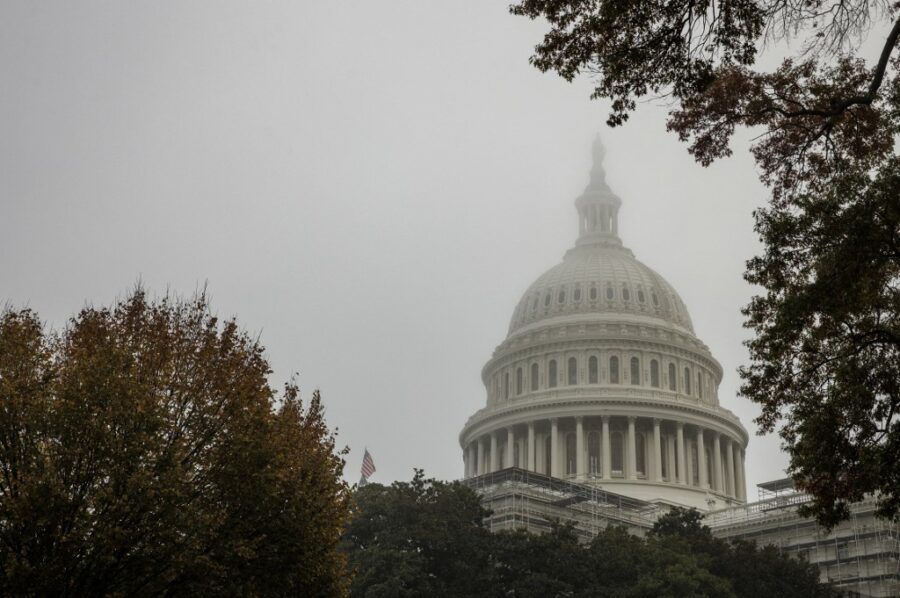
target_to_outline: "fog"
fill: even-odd
[[[508,15],[506,2],[216,2],[3,2],[0,14],[0,303],[32,307],[56,328],[84,304],[108,305],[139,281],[156,293],[190,294],[206,283],[218,315],[236,317],[266,345],[277,386],[296,372],[305,397],[320,388],[340,444],[350,446],[346,479],[357,480],[363,448],[368,446],[377,466],[374,482],[409,478],[415,466],[438,478],[458,478],[463,470],[457,435],[466,418],[486,402],[479,371],[504,337],[515,305],[531,281],[560,260],[578,233],[574,200],[587,184],[591,142],[599,130],[607,149],[608,182],[623,200],[619,234],[639,259],[663,275],[686,301],[698,335],[724,367],[719,399],[754,433],[755,406],[737,396],[737,368],[746,358],[741,310],[753,291],[742,279],[744,262],[758,250],[750,213],[767,200],[742,136],[734,143],[735,157],[701,168],[665,128],[665,104],[644,103],[626,126],[612,130],[604,126],[608,104],[589,100],[590,78],[570,84],[527,63],[544,25]],[[748,496],[755,497],[754,484],[781,476],[786,462],[776,438],[752,436],[747,453]]]

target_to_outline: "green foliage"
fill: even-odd
[[[790,470],[798,486],[816,499],[803,510],[828,528],[848,516],[847,504],[871,493],[879,499],[879,514],[890,519],[900,516],[900,294],[900,164],[895,145],[900,129],[900,3],[877,0],[783,2],[779,0],[707,1],[522,0],[510,8],[514,14],[546,19],[550,27],[531,60],[539,69],[556,71],[568,81],[584,71],[596,77],[594,97],[612,100],[611,126],[623,124],[641,96],[666,96],[671,107],[668,124],[702,165],[731,154],[730,141],[738,126],[754,129],[752,151],[763,181],[772,191],[769,205],[755,214],[756,227],[764,246],[763,254],[749,261],[745,278],[762,290],[743,311],[754,337],[748,344],[751,362],[741,370],[743,394],[763,408],[757,422],[762,433],[778,431],[790,456]],[[756,69],[756,49],[764,41],[794,43],[770,46],[772,52],[787,47],[799,48],[770,73]],[[877,59],[867,62],[857,51],[862,42],[873,29],[883,35]]]
[[[695,510],[677,509],[662,517],[644,539],[615,526],[603,530],[588,544],[582,543],[572,526],[554,524],[548,532],[538,535],[519,530],[490,534],[481,522],[486,514],[475,492],[459,484],[426,479],[419,470],[410,483],[395,483],[388,487],[371,483],[355,492],[356,511],[342,541],[354,577],[350,591],[353,597],[456,596],[537,598],[614,596],[626,598],[687,597],[748,598],[763,595],[786,597],[829,597],[837,595],[818,583],[818,570],[806,563],[786,558],[770,547],[759,549],[748,543],[731,544],[714,538]]]
[[[349,493],[341,478],[343,461],[324,422],[318,393],[304,407],[293,384],[288,384],[280,402],[268,384],[269,367],[261,346],[230,321],[220,322],[211,315],[203,294],[188,303],[167,298],[154,303],[139,289],[111,309],[85,308],[59,334],[48,332],[33,311],[8,309],[0,315],[0,595],[202,595],[217,594],[338,596],[344,594],[344,561],[336,546],[349,510]]]

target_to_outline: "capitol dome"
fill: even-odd
[[[513,466],[555,478],[568,478],[646,501],[692,506],[702,510],[746,500],[743,456],[749,436],[737,418],[718,404],[718,389],[723,371],[706,346],[696,337],[688,310],[671,284],[636,258],[619,237],[618,216],[623,201],[607,185],[602,164],[604,152],[598,138],[594,145],[593,164],[587,189],[574,201],[578,216],[578,238],[561,262],[544,273],[527,289],[514,309],[507,336],[481,371],[487,394],[486,406],[468,419],[460,435],[466,477],[475,477]]]

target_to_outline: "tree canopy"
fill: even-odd
[[[626,597],[691,597],[754,598],[764,595],[786,597],[836,597],[830,588],[820,584],[817,567],[782,555],[773,547],[758,548],[749,542],[734,544],[713,538],[697,511],[676,509],[660,518],[646,538],[638,537],[617,526],[604,529],[588,544],[582,543],[572,527],[555,523],[547,534],[534,534],[521,530],[490,533],[482,523],[487,514],[474,491],[460,484],[427,479],[418,470],[411,482],[396,482],[389,486],[369,484],[354,492],[355,511],[342,542],[353,578],[350,596],[362,598],[417,596],[517,597],[522,598],[615,596]]]
[[[208,595],[212,594],[336,596],[345,593],[344,559],[336,549],[349,509],[349,493],[341,477],[344,461],[324,420],[318,392],[304,405],[293,382],[279,396],[266,381],[271,372],[261,345],[230,320],[222,322],[211,314],[204,294],[186,302],[168,297],[154,302],[139,288],[111,308],[83,308],[60,333],[49,331],[33,311],[7,309],[0,314],[0,595]]]
[[[745,278],[763,291],[743,310],[754,337],[748,343],[751,363],[741,369],[742,393],[763,408],[757,422],[762,433],[778,430],[790,457],[790,472],[799,486],[815,498],[804,510],[829,527],[848,516],[848,503],[874,492],[882,517],[900,516],[900,310],[900,165],[894,142],[900,130],[900,4],[884,0],[714,0],[704,1],[521,0],[510,8],[514,14],[545,19],[550,27],[531,59],[535,66],[570,80],[583,73],[596,79],[593,97],[611,100],[610,126],[623,125],[640,98],[665,98],[671,107],[668,124],[703,166],[731,154],[730,139],[739,126],[758,132],[751,148],[763,182],[772,192],[767,206],[755,212],[755,227],[763,242],[763,253],[749,261]],[[779,66],[769,72],[756,67],[761,47],[783,55]],[[859,48],[867,38],[879,43],[874,56],[862,57]]]

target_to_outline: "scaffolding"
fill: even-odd
[[[485,522],[491,531],[520,528],[535,532],[549,531],[553,521],[572,523],[581,540],[589,541],[608,525],[620,525],[641,536],[651,528],[658,515],[658,508],[655,504],[607,491],[595,483],[585,483],[557,478],[519,468],[513,467],[465,479],[461,482],[480,494],[486,507],[492,512]]]
[[[875,517],[876,500],[872,497],[851,504],[850,518],[827,533],[811,519],[799,516],[797,507],[812,500],[810,496],[795,490],[790,480],[778,480],[759,485],[761,501],[711,512],[704,517],[714,535],[721,538],[751,540],[760,545],[772,544],[783,552],[817,565],[823,582],[828,582],[848,596],[884,597],[900,595],[900,524]]]

